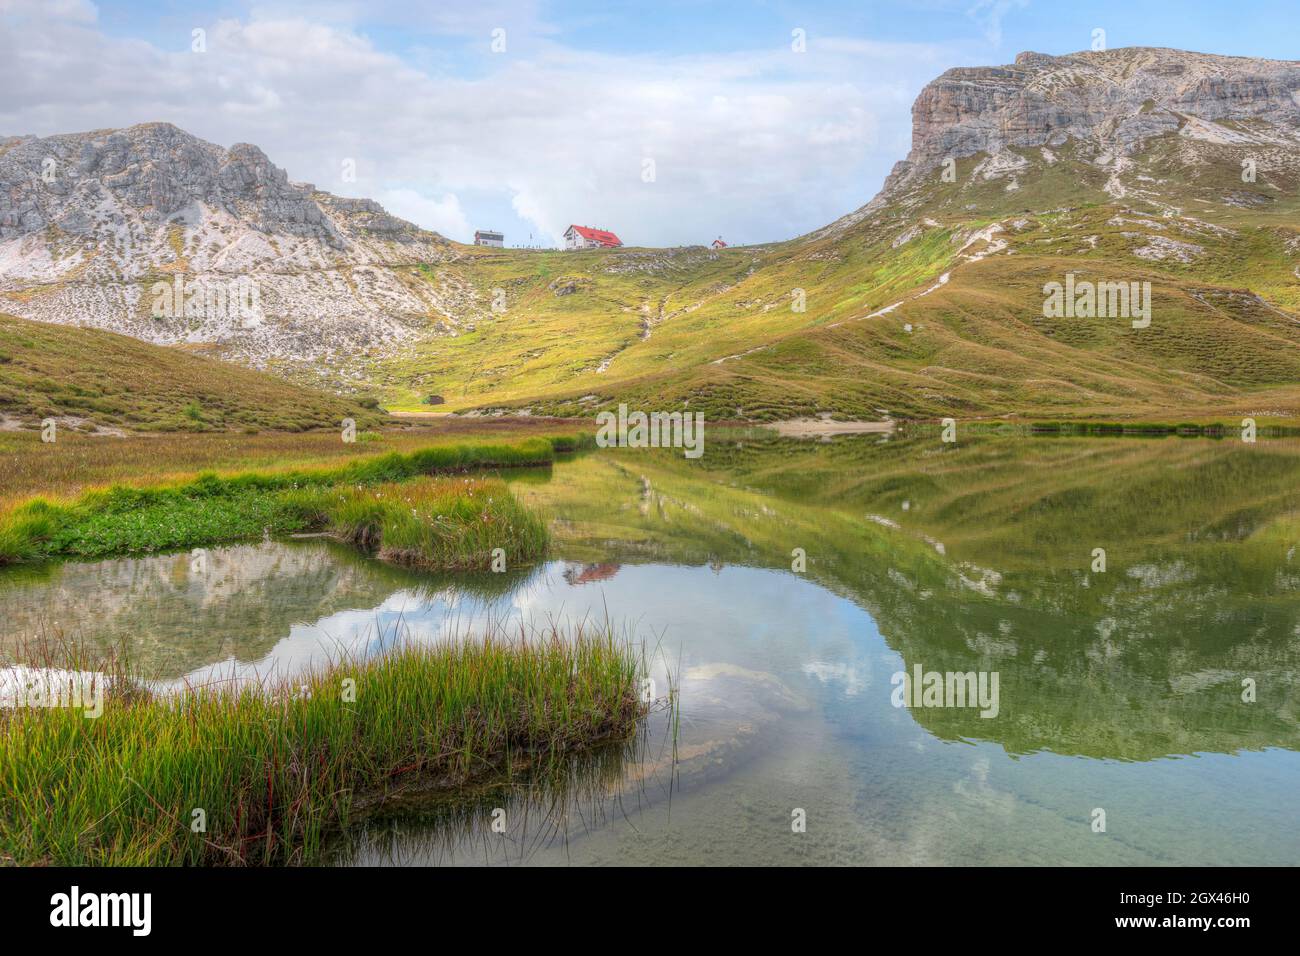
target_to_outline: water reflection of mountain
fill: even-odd
[[[592,455],[569,467],[580,472],[520,493],[556,514],[558,556],[570,560],[714,562],[790,568],[795,547],[806,551],[808,576],[865,607],[909,669],[1000,672],[1001,713],[987,720],[972,710],[916,709],[912,716],[939,737],[995,740],[1013,754],[1040,751],[1139,760],[1168,755],[1277,746],[1300,750],[1300,696],[1293,676],[1300,666],[1300,445],[1190,441],[986,439],[953,449],[927,439],[879,445],[874,438],[819,444],[780,442],[713,443],[699,463],[656,452]],[[1093,572],[1094,548],[1106,549],[1107,571]],[[1246,677],[1256,684],[1256,702],[1241,700]]]
[[[62,562],[0,574],[0,649],[11,654],[32,638],[59,637],[100,649],[124,644],[134,660],[158,678],[177,678],[202,666],[230,659],[258,662],[298,624],[317,622],[341,611],[377,607],[399,590],[411,594],[414,601],[499,596],[519,586],[531,572],[437,576],[414,572],[365,558],[352,548],[317,539],[265,543],[209,549],[201,557],[187,553],[124,558],[97,562]]]

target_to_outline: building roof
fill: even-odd
[[[728,244],[719,237],[711,244],[717,248],[725,248]]]
[[[621,240],[612,232],[573,224],[569,228],[587,240],[594,241],[603,246],[622,246]]]

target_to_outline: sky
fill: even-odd
[[[1062,54],[1091,48],[1100,29],[1107,47],[1166,46],[1222,54],[1295,59],[1300,13],[1296,0],[1074,3],[1057,0],[930,0],[790,2],[462,0],[416,3],[363,0],[163,2],[156,0],[0,0],[0,135],[69,133],[165,120],[216,144],[255,143],[292,178],[341,195],[372,197],[396,215],[464,242],[479,228],[504,231],[507,245],[556,245],[570,223],[608,228],[635,246],[768,242],[799,236],[867,203],[910,146],[910,105],[926,83],[950,67],[1010,63],[1021,50]]]

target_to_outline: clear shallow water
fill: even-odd
[[[240,672],[290,671],[341,653],[377,653],[399,622],[413,639],[446,640],[505,620],[610,622],[651,646],[661,694],[670,668],[679,687],[681,721],[675,754],[666,712],[653,715],[639,744],[575,764],[570,775],[407,808],[348,837],[341,863],[611,863],[1292,864],[1300,857],[1300,693],[1299,447],[1198,442],[990,440],[945,449],[924,441],[879,444],[876,437],[813,445],[781,442],[714,443],[698,464],[664,453],[599,453],[510,477],[516,493],[551,517],[555,560],[511,575],[429,576],[389,567],[319,539],[211,549],[201,574],[186,554],[54,565],[0,575],[0,642],[9,645],[44,628],[107,644],[122,639],[164,679],[204,680]],[[982,719],[974,708],[895,708],[891,675],[919,664],[926,670],[998,672],[999,715]],[[1241,679],[1256,681],[1257,701],[1241,701]],[[1091,831],[1091,812],[1106,810],[1106,833]],[[806,833],[790,831],[794,809],[806,811]],[[796,547],[808,556],[804,573],[790,570]],[[1107,571],[1092,571],[1096,547],[1106,549]],[[505,833],[491,829],[494,808],[505,809]]]

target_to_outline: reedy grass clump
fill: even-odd
[[[284,505],[305,524],[326,529],[338,537],[376,554],[379,558],[411,566],[444,569],[486,569],[492,564],[492,552],[499,547],[504,553],[508,567],[539,559],[545,552],[549,538],[545,522],[515,499],[503,481],[465,478],[428,480],[372,486],[351,486],[322,493],[316,490],[288,493]]]
[[[544,521],[518,502],[501,479],[430,477],[378,485],[309,486],[262,492],[251,490],[209,496],[163,495],[136,509],[110,500],[72,519],[42,507],[23,514],[7,540],[0,529],[0,544],[20,557],[48,554],[89,556],[191,547],[276,534],[320,532],[334,535],[382,558],[411,566],[451,570],[489,568],[495,548],[503,550],[507,568],[533,562],[544,555],[549,539]]]
[[[145,488],[120,485],[86,492],[68,503],[34,498],[0,514],[0,564],[58,555],[92,556],[193,547],[278,534],[327,528],[330,510],[314,507],[330,489],[409,481],[422,476],[484,469],[549,464],[555,456],[552,440],[537,437],[513,444],[490,445],[470,444],[433,446],[408,453],[397,452],[352,461],[338,467],[270,472],[247,472],[226,477],[207,472],[184,482]],[[503,490],[493,505],[509,511],[509,494]],[[400,538],[405,524],[394,518],[387,523]]]
[[[447,791],[610,742],[631,739],[646,708],[636,693],[643,658],[605,629],[564,634],[554,627],[540,633],[494,634],[481,641],[428,645],[403,642],[382,657],[338,662],[294,678],[253,684],[204,686],[168,697],[150,691],[117,662],[107,665],[108,694],[101,717],[87,720],[80,709],[0,708],[0,859],[24,865],[278,865],[316,862],[330,837],[357,819],[359,802],[369,811],[415,788]],[[207,829],[195,829],[202,809]]]

